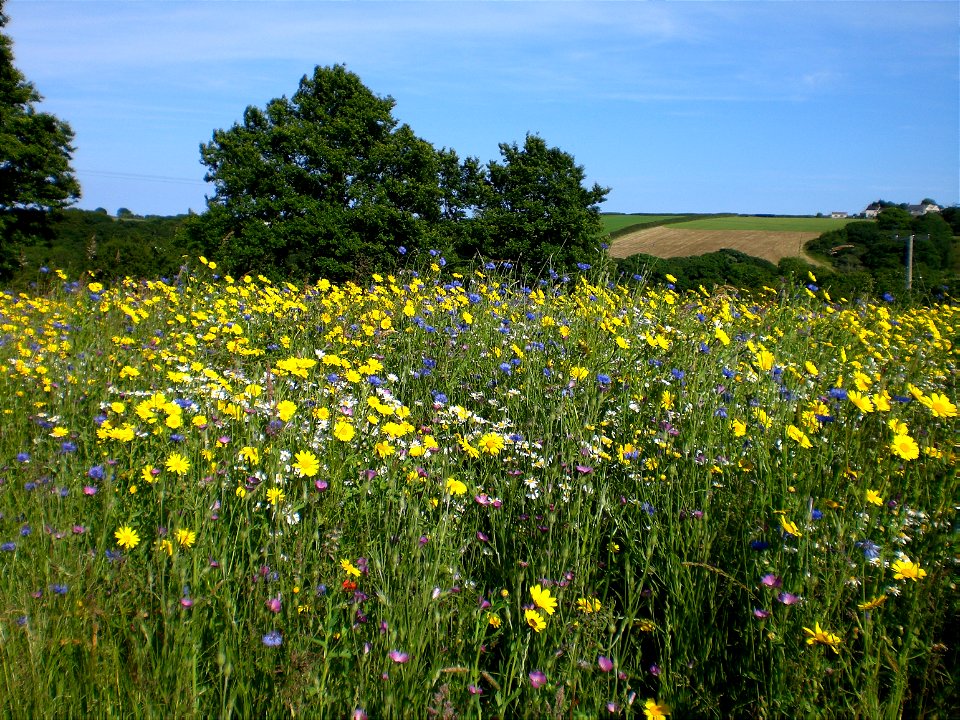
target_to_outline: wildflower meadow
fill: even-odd
[[[582,266],[581,273],[526,280],[507,264],[482,264],[455,272],[437,256],[366,284],[275,284],[263,277],[219,277],[215,263],[200,258],[174,278],[103,285],[94,278],[42,272],[32,293],[0,293],[0,706],[7,717],[598,718],[947,717],[955,706],[957,649],[957,341],[960,307],[949,301],[926,307],[831,298],[809,278],[755,294],[690,292]]]

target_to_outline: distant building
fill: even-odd
[[[909,205],[907,209],[912,216],[919,216],[934,212],[940,213],[941,208],[935,204],[931,203],[925,203],[927,204]]]
[[[869,218],[876,218],[882,207],[879,203],[871,203],[866,207],[862,213],[864,217]]]
[[[834,219],[842,219],[848,217],[848,213],[844,211],[831,211],[830,217]]]

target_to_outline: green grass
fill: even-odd
[[[216,278],[210,263],[183,271],[176,284],[129,281],[115,288],[41,274],[35,295],[0,294],[0,712],[5,717],[368,717],[645,717],[659,700],[673,706],[673,717],[948,717],[955,690],[950,624],[956,616],[956,357],[951,344],[960,306],[902,307],[869,301],[842,306],[798,283],[753,297],[726,289],[721,297],[609,280],[601,268],[542,285],[480,267],[456,277],[428,256],[415,268],[360,285],[298,287],[248,278]]]
[[[660,223],[666,220],[674,220],[686,216],[681,214],[624,214],[602,213],[601,218],[605,232],[609,234],[635,225],[649,225]]]
[[[852,222],[855,218],[834,219],[830,218],[799,217],[733,216],[704,219],[694,219],[675,225],[677,229],[750,231],[782,232],[780,231],[822,233],[843,227],[847,223]]]

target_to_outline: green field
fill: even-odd
[[[758,216],[737,215],[717,216],[702,216],[689,214],[690,220],[676,223],[677,229],[710,230],[789,232],[812,232],[821,233],[840,228],[856,218],[833,219],[828,217]],[[684,217],[684,214],[611,214],[601,215],[605,232],[612,233],[636,225],[654,225]]]
[[[814,232],[821,233],[840,228],[855,218],[833,219],[828,217],[750,216],[727,216],[697,219],[677,224],[678,229],[749,231],[790,232]]]
[[[659,223],[668,220],[673,220],[684,215],[674,214],[612,214],[602,214],[601,218],[605,232],[610,233],[635,225],[645,225]]]

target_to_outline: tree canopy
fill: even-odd
[[[569,155],[531,135],[522,146],[501,144],[502,161],[483,166],[475,157],[461,160],[453,149],[438,150],[393,117],[394,99],[375,95],[355,74],[338,65],[314,68],[313,74],[302,78],[294,95],[271,100],[265,108],[247,107],[241,122],[226,130],[215,130],[211,142],[201,145],[201,160],[215,189],[206,213],[191,222],[190,233],[195,242],[232,272],[261,272],[269,276],[344,279],[392,269],[406,252],[435,248],[461,257],[484,256],[562,268],[589,258],[603,235],[597,207],[608,191],[598,186],[583,188],[584,172]]]
[[[35,105],[43,99],[36,89],[15,66],[12,40],[0,31],[0,276],[8,276],[13,268],[12,248],[16,243],[31,241],[44,233],[51,212],[67,206],[80,196],[80,187],[71,168],[73,131],[67,123],[48,113],[37,111]],[[0,0],[0,29],[6,26],[7,18]]]
[[[340,278],[361,274],[366,268],[389,269],[400,246],[419,247],[429,223],[439,221],[441,192],[439,186],[440,157],[430,144],[416,136],[407,125],[399,126],[392,114],[394,100],[376,96],[353,74],[340,66],[316,68],[311,76],[303,76],[294,95],[271,100],[264,109],[247,107],[241,124],[214,132],[212,141],[201,146],[202,163],[208,167],[207,180],[214,183],[215,195],[208,199],[208,212],[195,223],[203,243],[226,261],[227,266],[241,271],[256,270],[275,276],[320,276]]]
[[[589,188],[584,187],[585,171],[570,154],[549,146],[538,136],[528,134],[523,145],[500,143],[502,162],[490,161],[488,173],[488,190],[481,201],[477,217],[478,231],[474,234],[476,249],[485,256],[515,260],[536,271],[552,268],[561,270],[579,263],[587,263],[596,260],[604,232],[598,208],[610,190],[595,184]]]

